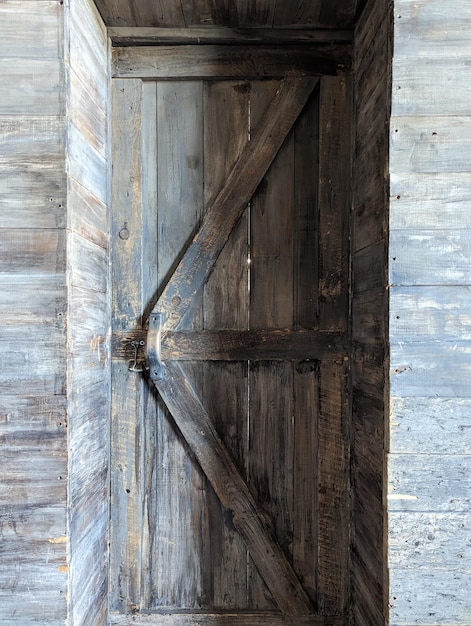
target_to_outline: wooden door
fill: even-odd
[[[111,609],[117,614],[140,613],[145,624],[305,624],[344,623],[348,586],[348,361],[346,355],[348,320],[349,93],[346,77],[261,79],[244,76],[238,79],[145,80],[130,78],[113,80],[113,357],[111,552]],[[146,326],[153,311],[165,313],[162,342],[163,378],[153,383],[148,372],[129,371],[136,350],[138,370],[143,363]]]

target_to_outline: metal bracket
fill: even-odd
[[[139,348],[145,346],[145,342],[142,340],[133,340],[131,343],[134,349],[134,358],[131,365],[128,366],[128,370],[130,371],[139,373],[144,371],[143,367],[138,366],[138,354]]]
[[[151,380],[161,380],[163,377],[163,371],[161,357],[161,340],[162,328],[165,317],[165,313],[151,313],[149,320],[149,326],[147,336],[147,344],[146,348],[147,356],[147,364],[149,371],[149,376]]]

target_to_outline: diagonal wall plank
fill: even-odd
[[[192,389],[178,363],[168,363],[164,368],[164,378],[156,383],[157,389],[170,411],[180,431],[212,485],[222,504],[232,515],[232,522],[246,542],[251,555],[280,609],[287,615],[306,615],[312,613],[310,602],[290,564],[274,538],[271,527],[260,510],[227,450],[217,434],[207,413]]]
[[[183,257],[175,272],[161,294],[154,311],[166,313],[165,329],[175,329],[190,306],[196,293],[207,280],[213,266],[233,228],[269,167],[317,83],[319,79],[313,78],[296,79],[288,78],[282,81],[272,101],[266,111],[251,140],[241,154],[224,187],[207,209],[202,225]]]

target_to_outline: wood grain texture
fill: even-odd
[[[166,626],[261,626],[268,623],[272,626],[345,626],[345,619],[333,617],[325,618],[321,616],[298,616],[294,618],[287,616],[282,616],[274,612],[260,612],[239,614],[223,613],[192,614],[176,613],[167,614],[159,613],[149,615],[127,616],[111,616],[111,624],[119,626],[145,626],[155,624]]]
[[[204,187],[206,204],[219,193],[226,179],[249,138],[250,98],[250,84],[242,81],[232,82],[205,83],[204,92]],[[247,213],[243,214],[226,243],[204,288],[203,301],[203,328],[231,328],[246,329],[248,325],[248,240],[249,234]],[[206,363],[203,367],[202,401],[222,441],[232,456],[241,476],[246,479],[248,436],[247,416],[248,412],[248,364],[243,362],[229,363]],[[208,501],[211,544],[209,569],[212,577],[212,606],[217,609],[229,608],[248,609],[248,551],[242,539],[231,525],[227,524],[222,507],[214,494],[213,502]],[[207,353],[204,348],[199,354]]]
[[[352,298],[351,305],[352,355],[352,406],[351,455],[352,511],[351,586],[353,621],[359,624],[387,624],[388,581],[385,555],[386,545],[385,517],[386,503],[384,483],[386,472],[385,458],[387,401],[386,350],[388,335],[387,247],[389,183],[388,167],[391,64],[392,8],[387,1],[359,3],[362,11],[355,29],[353,89],[354,141],[352,236]]]
[[[304,615],[311,612],[310,603],[288,561],[273,537],[272,530],[255,502],[226,449],[221,442],[210,420],[177,364],[167,364],[165,378],[157,383],[159,391],[177,423],[180,431],[185,438],[225,508],[229,510],[234,525],[242,535],[257,566],[281,610],[288,615]]]
[[[8,57],[32,59],[60,59],[62,53],[63,35],[63,29],[62,25],[63,11],[62,6],[55,1],[43,0],[29,3],[27,11],[18,5],[17,0],[5,0],[0,6],[0,20],[2,24],[2,58]]]
[[[302,81],[286,79],[277,91],[251,141],[241,154],[224,187],[206,211],[200,230],[187,250],[173,276],[171,283],[165,287],[158,301],[158,310],[166,313],[166,330],[177,327],[193,296],[205,281],[210,270],[226,241],[233,227],[245,208],[310,94],[315,84],[310,80]],[[222,205],[225,210],[221,212]]]
[[[319,29],[313,30],[301,29],[243,28],[211,27],[161,28],[157,27],[151,28],[109,27],[107,31],[113,46],[125,46],[151,44],[159,45],[180,44],[234,44],[273,43],[286,45],[300,43],[304,44],[335,43],[351,44],[353,37],[353,30],[345,30]]]
[[[280,78],[284,76],[314,76],[343,74],[348,73],[351,61],[349,49],[341,45],[306,47],[301,47],[255,46],[246,45],[237,47],[221,45],[215,47],[186,45],[178,48],[167,46],[152,47],[144,46],[113,48],[112,76],[123,78],[160,78],[164,79],[169,77],[193,79],[268,78]]]
[[[108,100],[108,53],[106,32],[93,3],[88,0],[78,0],[68,7],[66,22],[68,47],[65,55],[68,84],[68,143],[67,147],[68,201],[67,281],[68,291],[67,393],[69,426],[68,545],[69,566],[68,619],[71,625],[106,622],[108,610],[109,454],[109,417],[110,405],[109,332],[110,320],[108,232],[109,228]]]

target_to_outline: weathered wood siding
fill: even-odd
[[[459,1],[418,0],[413,3],[396,0],[391,132],[390,269],[391,296],[390,317],[391,356],[391,439],[389,461],[389,541],[391,624],[412,624],[469,623],[471,612],[469,585],[471,565],[470,534],[471,502],[469,478],[471,459],[470,410],[471,406],[470,315],[470,266],[471,131],[469,65],[471,50],[471,5]]]
[[[109,259],[108,254],[108,144],[107,140],[108,78],[108,47],[106,30],[92,0],[70,0],[66,19],[68,97],[67,120],[68,227],[67,233],[68,340],[67,345],[69,464],[69,550],[70,558],[69,623],[74,626],[107,624],[108,564],[108,467],[110,379],[108,351],[108,332],[110,321],[108,298]]]
[[[0,246],[0,348],[3,366],[0,376],[1,505],[0,624],[65,624],[70,600],[70,624],[103,624],[106,620],[107,489],[108,409],[107,334],[109,316],[106,301],[108,267],[107,248],[106,118],[107,94],[107,50],[105,33],[92,4],[81,0],[69,2],[7,0],[0,4],[0,196],[2,207]]]
[[[388,126],[390,95],[390,65],[391,9],[387,0],[368,2],[355,31],[355,95],[354,110],[355,124],[353,174],[354,185],[352,254],[353,276],[352,326],[353,352],[352,395],[353,411],[352,434],[352,479],[353,495],[352,590],[354,624],[376,626],[386,623],[387,582],[385,552],[385,461],[387,370],[387,244],[388,172]]]
[[[2,213],[0,236],[0,352],[2,364],[0,375],[1,398],[0,403],[0,625],[63,624],[66,617],[67,569],[66,517],[67,490],[66,370],[66,314],[65,247],[66,203],[65,148],[65,86],[63,60],[63,8],[58,2],[7,0],[0,4],[0,198]]]

